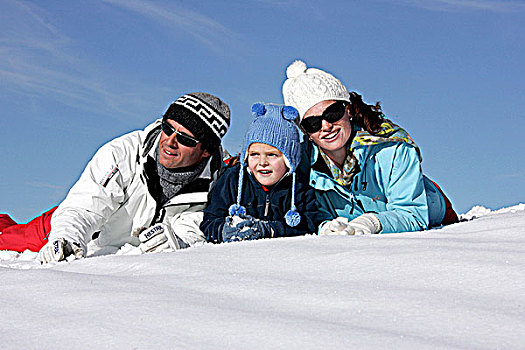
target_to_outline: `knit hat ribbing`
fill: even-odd
[[[238,187],[237,199],[237,203],[232,205],[229,209],[230,216],[239,215],[246,215],[246,209],[240,205],[244,170],[246,166],[247,152],[251,144],[256,143],[262,143],[267,144],[276,148],[283,154],[290,168],[290,173],[293,175],[291,209],[285,214],[285,220],[289,226],[295,226],[299,224],[300,220],[300,216],[295,207],[295,172],[300,160],[300,139],[298,130],[293,121],[298,118],[298,113],[296,109],[290,106],[256,103],[252,107],[252,113],[255,118],[249,127],[244,139],[244,146],[241,155],[241,163]]]
[[[201,142],[206,150],[211,151],[219,147],[221,139],[227,132],[230,122],[230,110],[227,104],[217,97],[207,93],[197,92],[184,95],[172,102],[163,116],[164,119],[171,119],[177,122],[186,128]]]
[[[319,102],[327,100],[340,100],[350,102],[349,92],[341,82],[331,74],[319,69],[307,67],[305,62],[297,60],[288,66],[286,71],[287,79],[283,84],[282,88],[283,98],[285,103],[298,109],[301,120],[308,110]]]

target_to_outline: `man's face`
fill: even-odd
[[[209,157],[210,155],[206,150],[202,149],[202,143],[200,142],[194,147],[184,146],[177,141],[177,133],[174,133],[169,136],[162,130],[159,143],[158,158],[160,164],[169,169],[192,166],[201,162],[205,157]],[[177,131],[194,138],[194,136],[190,131],[180,124],[173,120],[167,119],[166,121]]]

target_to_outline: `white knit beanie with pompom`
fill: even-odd
[[[301,120],[308,110],[319,102],[327,100],[340,100],[350,102],[349,93],[345,86],[339,80],[329,73],[319,69],[313,68],[307,68],[306,63],[300,60],[296,60],[288,66],[286,72],[287,78],[283,84],[282,91],[285,104],[294,107],[298,110]]]

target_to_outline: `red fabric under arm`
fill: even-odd
[[[41,215],[33,219],[26,224],[18,224],[14,221],[6,214],[0,214],[0,231],[2,232],[0,235],[0,250],[10,250],[22,252],[28,249],[37,253],[43,245],[47,243],[47,237],[51,229],[51,218],[53,213],[57,207],[54,207]]]

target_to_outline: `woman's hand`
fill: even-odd
[[[381,224],[376,215],[370,213],[366,213],[350,221],[345,217],[338,217],[325,223],[321,228],[319,235],[356,235],[375,234],[380,232],[382,228]]]

